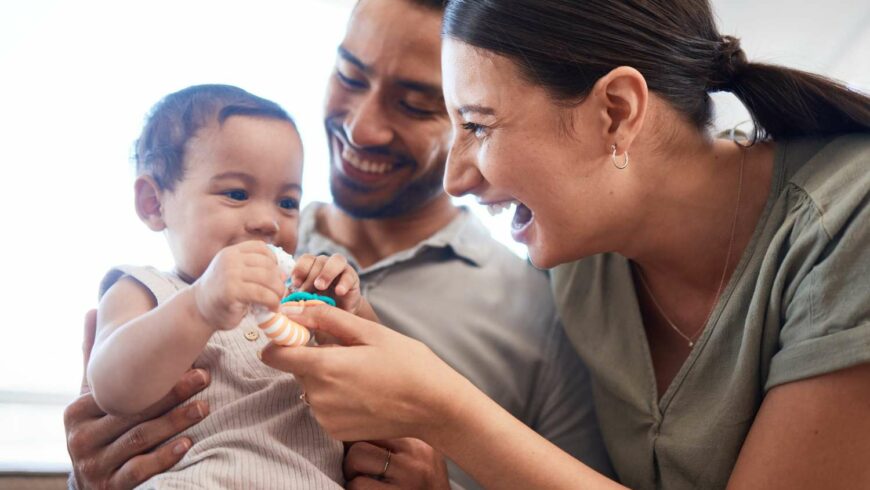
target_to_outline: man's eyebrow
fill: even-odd
[[[338,46],[338,55],[345,60],[350,63],[354,65],[364,72],[369,73],[372,69],[364,63],[342,46]]]
[[[469,105],[465,105],[458,108],[458,112],[460,115],[464,115],[468,113],[477,113],[483,115],[495,115],[495,110],[489,107],[473,104]]]
[[[438,85],[406,79],[398,79],[396,84],[406,89],[423,93],[427,95],[438,97],[442,97],[442,88]]]

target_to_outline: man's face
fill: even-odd
[[[442,182],[451,133],[442,95],[440,65],[440,35],[441,13],[403,0],[361,0],[352,14],[344,40],[339,48],[335,68],[328,85],[325,124],[331,152],[330,177],[331,191],[336,204],[347,213],[358,218],[384,218],[398,216],[418,209],[444,193]]]

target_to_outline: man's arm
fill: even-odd
[[[207,416],[209,406],[203,401],[197,401],[184,406],[177,406],[206,387],[209,382],[208,374],[201,370],[191,370],[185,374],[168,395],[140,415],[133,417],[118,417],[107,415],[99,409],[90,393],[85,376],[82,382],[82,395],[66,408],[64,418],[68,449],[73,466],[69,487],[82,489],[99,488],[124,489],[134,487],[156,474],[163,472],[179,461],[191,445],[190,439],[183,437],[153,451],[149,451]],[[83,349],[84,366],[87,366],[96,331],[96,311],[92,309],[86,316]]]

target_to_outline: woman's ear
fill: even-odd
[[[646,116],[649,96],[648,88],[644,77],[638,70],[625,66],[620,66],[612,70],[597,81],[589,95],[599,102],[596,106],[600,116],[603,120],[601,138],[606,142],[608,149],[613,143],[617,146],[619,155],[629,150],[632,143],[641,130]]]
[[[165,229],[166,225],[162,213],[162,201],[163,193],[153,177],[146,175],[142,175],[136,178],[134,186],[136,211],[141,220],[153,231],[161,231]]]

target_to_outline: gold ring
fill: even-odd
[[[378,476],[378,478],[382,479],[385,478],[387,470],[388,470],[391,460],[392,452],[390,449],[387,449],[387,453],[385,462],[383,470],[382,470]]]

